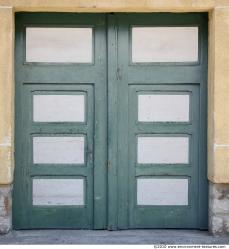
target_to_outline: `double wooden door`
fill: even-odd
[[[207,228],[206,127],[207,65],[207,16],[201,13],[179,14],[108,14],[46,13],[18,13],[16,17],[16,58],[15,69],[16,73],[15,116],[15,172],[13,196],[13,225],[15,229],[53,228],[98,229],[158,228]]]

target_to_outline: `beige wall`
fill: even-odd
[[[14,84],[13,67],[14,62],[13,58],[14,44],[14,16],[12,8],[0,8],[0,184],[7,184],[12,181],[13,159],[13,150],[14,144],[13,140],[14,134],[13,130],[14,120],[13,106],[14,96]]]
[[[179,12],[202,11],[207,11],[216,7],[229,6],[229,0],[54,0],[0,0],[0,5],[5,6],[13,6],[16,11],[66,11],[76,12],[75,11],[87,12],[126,11],[124,12],[135,11],[140,12],[144,11],[148,12],[157,11]]]
[[[51,11],[74,12],[113,12],[117,11],[122,12],[157,12],[161,11],[168,12],[182,12],[205,11],[209,11],[209,56],[208,105],[208,177],[212,182],[219,183],[229,183],[229,81],[229,0],[109,0],[43,0],[0,0],[0,184],[8,184],[12,182],[13,178],[14,152],[13,154],[14,140],[14,114],[13,110],[14,96],[14,78],[13,73],[14,61],[13,57],[14,45],[14,12],[19,11]]]
[[[224,8],[216,8],[210,15],[210,35],[209,44],[210,42],[209,51],[209,78],[208,83],[209,87],[208,104],[208,125],[209,129],[208,138],[209,138],[208,145],[208,153],[209,157],[208,166],[208,178],[215,183],[229,183],[229,6]]]

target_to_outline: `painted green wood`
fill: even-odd
[[[41,13],[18,13],[16,17],[16,61],[15,65],[16,75],[15,133],[16,137],[15,142],[15,177],[13,195],[13,225],[15,229],[44,228],[117,229],[140,228],[207,228],[207,201],[208,197],[206,171],[207,160],[206,156],[207,94],[207,14],[197,13],[181,14],[161,13],[139,14],[113,14]],[[24,34],[26,26],[62,27],[89,26],[94,28],[94,62],[86,64],[74,63],[25,63],[25,39]],[[134,63],[130,62],[131,40],[131,26],[199,26],[199,61],[195,63]],[[94,157],[87,156],[87,165],[73,167],[69,165],[32,165],[32,151],[31,136],[48,134],[52,135],[59,134],[84,134],[87,138],[87,151],[94,151]],[[160,92],[187,93],[191,95],[191,113],[192,121],[188,123],[137,123],[137,92],[146,93],[154,91]],[[87,108],[87,123],[32,123],[32,94],[48,93],[56,92],[69,94],[80,93],[85,93],[88,99]],[[145,165],[136,164],[136,139],[139,134],[145,136],[150,134],[156,136],[167,134],[173,137],[183,133],[191,138],[190,164],[168,165],[153,164]],[[47,208],[43,206],[31,206],[31,178],[86,178],[87,192],[85,197],[88,204],[84,207],[69,206]],[[136,179],[141,177],[166,178],[189,178],[189,206],[136,206]]]
[[[107,87],[106,64],[106,29],[105,15],[83,14],[43,13],[21,13],[16,15],[16,61],[15,65],[16,73],[16,126],[15,130],[16,140],[16,155],[15,178],[13,196],[13,227],[17,229],[40,228],[59,228],[102,229],[106,228],[107,222],[106,216],[107,176],[106,170],[107,154],[106,149],[107,137]],[[26,26],[59,27],[80,27],[84,26],[93,28],[93,36],[94,62],[89,64],[71,63],[25,63],[25,30]],[[80,134],[85,136],[86,144],[86,149],[85,165],[77,165],[33,164],[32,153],[32,136],[76,136]],[[86,122],[50,122],[32,122],[32,98],[33,94],[63,94],[67,95],[78,94],[84,94],[86,98]],[[86,190],[85,197],[85,206],[32,206],[32,182],[33,178],[71,179],[78,178],[84,178]]]
[[[129,223],[130,227],[136,227],[141,228],[145,227],[150,228],[161,228],[165,227],[170,228],[196,228],[198,225],[198,216],[196,215],[198,206],[198,146],[199,128],[198,124],[199,120],[199,85],[175,85],[140,85],[129,85],[129,177]],[[189,94],[190,98],[190,116],[191,120],[186,124],[172,123],[170,122],[158,124],[158,130],[151,123],[143,122],[140,124],[137,120],[137,96],[142,93],[181,94]],[[159,206],[138,206],[136,200],[136,182],[139,177],[150,178],[189,178],[189,206]],[[140,134],[141,137],[148,136],[167,136],[171,137],[188,136],[190,140],[189,153],[190,156],[188,164],[150,164],[146,165],[138,164],[136,156],[137,152],[137,138]],[[139,126],[148,127],[144,133],[144,128],[140,131],[136,128]],[[190,126],[190,130],[184,130],[183,126]],[[177,130],[170,129],[175,126]]]
[[[118,41],[117,51],[118,63],[118,81],[115,86],[118,93],[117,106],[117,129],[109,136],[118,136],[117,144],[111,145],[118,148],[117,160],[118,182],[118,229],[135,228],[194,228],[207,229],[207,199],[208,193],[207,188],[206,167],[207,163],[206,158],[206,133],[207,127],[206,123],[207,69],[207,14],[197,13],[182,14],[162,13],[152,13],[150,14],[115,14],[118,31],[117,37]],[[131,26],[199,26],[199,61],[188,63],[131,63]],[[192,122],[188,123],[137,123],[137,92],[150,92],[155,90],[169,92],[169,91],[190,93],[192,101],[191,104]],[[136,164],[136,138],[139,134],[144,135],[159,135],[168,134],[174,136],[180,134],[184,134],[190,136],[191,140],[190,152],[191,158],[189,165],[140,165]],[[136,179],[139,177],[168,178],[189,178],[189,206],[136,206]]]
[[[117,187],[118,189],[117,174],[117,167],[118,163],[117,158],[118,153],[117,146],[117,126],[118,122],[117,115],[117,100],[118,96],[117,89],[117,85],[119,82],[118,76],[117,51],[118,27],[116,22],[116,18],[113,14],[109,14],[107,22],[108,22],[107,38],[108,52],[107,56],[108,60],[108,164],[107,162],[108,170],[108,230],[117,230],[117,221],[118,199],[118,194]]]

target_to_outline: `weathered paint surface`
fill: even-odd
[[[229,183],[229,175],[227,159],[229,156],[229,120],[228,98],[229,86],[228,82],[229,74],[229,54],[227,53],[229,41],[229,4],[228,0],[178,0],[174,1],[170,0],[145,0],[141,1],[135,0],[109,0],[72,0],[66,1],[58,0],[54,1],[50,0],[1,0],[0,5],[0,20],[1,24],[0,29],[0,42],[1,46],[0,51],[0,148],[0,184],[7,184],[12,182],[13,157],[14,119],[13,105],[14,101],[14,82],[13,69],[14,61],[13,57],[14,45],[14,11],[43,11],[80,12],[105,12],[109,11],[132,12],[156,12],[160,11],[177,12],[206,11],[210,11],[210,18],[209,29],[210,37],[209,41],[210,45],[209,52],[209,90],[208,141],[208,177],[212,182],[219,183]]]

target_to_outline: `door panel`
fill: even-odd
[[[24,122],[24,128],[27,135],[24,136],[24,143],[29,142],[28,149],[30,155],[28,159],[28,170],[31,178],[28,184],[28,188],[31,189],[31,202],[29,199],[28,208],[32,221],[37,215],[37,220],[42,219],[42,227],[44,224],[42,218],[47,219],[47,227],[57,227],[61,225],[58,216],[65,215],[65,220],[74,219],[75,224],[74,227],[81,228],[86,228],[93,223],[93,139],[93,110],[94,102],[92,85],[66,85],[59,84],[58,86],[50,84],[46,84],[42,86],[34,84],[26,84],[23,97],[24,101],[24,106],[28,106],[28,113],[24,116],[31,117],[31,121],[27,118]],[[52,113],[53,116],[43,117],[39,121],[35,121],[36,112],[46,112],[50,111],[44,105],[43,110],[36,110],[36,106],[35,97],[42,97],[43,105],[45,101],[44,97],[49,98],[47,102],[54,101],[56,103],[49,103],[49,107],[55,104],[56,107],[63,105],[63,95],[66,101],[68,97],[84,97],[85,101],[79,105],[85,111],[85,118],[79,121],[71,120],[61,120],[58,116],[58,111],[56,116]],[[31,226],[37,227],[39,224],[31,223]],[[49,216],[53,217],[53,221],[49,221]],[[55,122],[50,122],[50,117],[55,120]],[[78,217],[74,214],[78,211]],[[69,110],[67,105],[65,111]],[[56,210],[54,215],[53,209]]]
[[[106,123],[107,109],[106,70],[106,47],[105,16],[89,14],[85,15],[75,14],[16,14],[16,21],[16,149],[16,165],[15,170],[13,228],[57,228],[102,229],[106,228],[106,160]]]
[[[165,227],[173,228],[180,227],[182,223],[186,227],[195,227],[197,220],[196,212],[198,205],[198,196],[196,194],[198,183],[198,149],[199,125],[198,121],[199,117],[199,86],[190,84],[177,86],[171,85],[133,85],[129,86],[129,194],[129,208],[130,226],[135,227]],[[139,100],[140,96],[161,97],[164,102],[164,109],[160,110],[160,105],[152,106],[153,111],[157,116],[162,112],[169,111],[171,116],[183,104],[185,120],[178,121],[176,120],[165,121],[154,118],[146,121],[139,120],[138,110]],[[177,105],[173,105],[171,96],[176,97]],[[189,99],[188,103],[184,103],[180,97],[185,97]],[[151,106],[145,106],[150,114]],[[176,217],[179,217],[179,224]],[[166,105],[171,105],[169,109]],[[162,217],[158,220],[157,216]],[[166,100],[163,96],[167,96]]]
[[[206,99],[207,41],[207,16],[200,14],[155,14],[117,14],[114,21],[118,27],[117,32],[117,74],[116,89],[111,85],[109,89],[117,92],[117,112],[115,105],[112,110],[118,121],[116,130],[110,132],[117,137],[116,159],[111,160],[111,165],[116,162],[117,172],[118,205],[117,209],[118,217],[117,227],[122,229],[135,228],[207,228],[207,201],[206,154],[206,136],[206,110]]]

